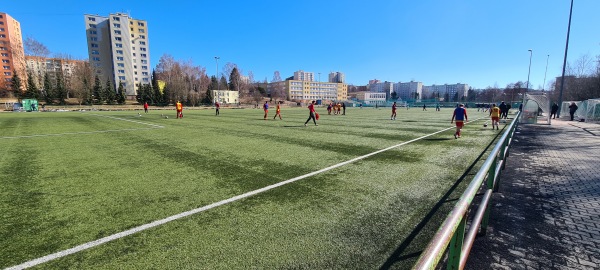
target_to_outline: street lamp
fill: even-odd
[[[546,78],[547,70],[549,58],[549,53],[547,56],[547,63],[545,71],[544,80],[543,88],[542,90],[543,92],[545,88],[545,84]]]
[[[217,56],[214,57],[216,61],[216,73],[215,77],[216,75],[217,85],[217,89],[215,90],[219,90],[220,86],[219,83],[220,85],[220,78],[218,76],[218,60],[221,58]],[[216,97],[213,97],[213,104],[215,99],[216,101]]]
[[[526,94],[529,88],[530,72],[531,67],[532,53],[532,49],[527,50],[530,52],[530,60],[529,64],[528,75],[526,87],[525,91],[523,95],[523,102],[522,106],[525,106],[525,102]]]

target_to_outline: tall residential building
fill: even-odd
[[[399,99],[403,100],[416,99],[424,99],[422,91],[423,87],[423,86],[422,82],[418,82],[413,81],[409,82],[399,82],[394,84],[393,89],[397,94]]]
[[[123,13],[114,13],[107,17],[85,14],[86,36],[88,45],[89,59],[92,66],[103,82],[109,78],[117,90],[118,83],[123,83],[128,96],[136,95],[136,85],[141,84],[150,84],[151,80],[148,32],[147,22],[143,20],[134,19]]]
[[[49,75],[52,81],[55,81],[56,77],[55,77],[58,72],[62,73],[66,81],[71,78],[75,70],[79,66],[83,66],[87,61],[82,60],[78,60],[58,58],[51,58],[32,56],[25,56],[26,66],[29,75],[31,75],[38,88],[42,88],[45,74]]]
[[[25,88],[27,77],[25,65],[25,60],[23,42],[20,25],[21,24],[6,13],[0,13],[0,58],[2,61],[2,72],[0,75],[0,88],[5,88],[8,90],[12,90],[11,82],[14,72],[19,76],[22,82],[22,90],[26,89]]]
[[[345,77],[344,73],[340,72],[332,72],[329,74],[329,78],[328,82],[337,83],[345,83]]]
[[[468,92],[469,86],[466,84],[456,83],[458,84],[450,84],[439,85],[423,86],[423,99],[437,99],[446,102],[457,102],[466,99]]]
[[[386,98],[391,98],[391,94],[394,90],[394,84],[395,83],[386,81],[384,82],[380,82],[377,80],[372,80],[373,82],[368,85],[369,91],[372,92],[386,93]]]
[[[314,81],[314,73],[312,72],[306,72],[302,70],[300,70],[295,72],[294,73],[294,77],[293,75],[294,80],[301,81]]]

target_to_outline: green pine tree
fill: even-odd
[[[39,91],[36,85],[33,77],[31,73],[29,71],[28,73],[27,86],[26,91],[24,96],[27,98],[39,99]]]
[[[54,93],[53,85],[50,79],[50,77],[48,73],[45,73],[44,78],[44,89],[43,94],[44,92],[44,98],[47,104],[52,104],[54,99],[55,98]]]
[[[144,88],[142,84],[140,83],[141,84],[137,84],[137,88],[136,99],[139,104],[143,104],[144,102],[145,93],[144,92]]]
[[[117,94],[117,103],[122,105],[125,104],[126,99],[125,90],[124,86],[122,82],[119,82],[119,84]]]
[[[163,97],[161,91],[160,93],[160,88],[156,74],[154,70],[152,73],[152,83],[153,95],[154,99],[152,104],[155,105],[161,104],[163,103],[162,100]]]
[[[23,98],[23,93],[21,89],[22,85],[22,84],[21,80],[15,70],[13,73],[13,75],[11,81],[11,87],[13,91],[13,94],[20,102]]]
[[[107,104],[110,105],[114,104],[116,95],[112,82],[111,83],[110,79],[107,79],[104,89],[104,97]]]
[[[62,105],[66,104],[67,93],[65,84],[63,76],[61,72],[57,72],[56,75],[56,87],[55,89],[56,97],[59,101],[59,104]]]
[[[102,88],[100,80],[98,76],[97,75],[95,76],[94,85],[92,91],[92,99],[94,103],[98,104],[102,104],[103,100],[102,99],[101,93],[102,95]]]
[[[219,87],[222,89],[215,89],[218,90],[224,90],[228,89],[228,84],[226,79],[223,75],[220,80]]]

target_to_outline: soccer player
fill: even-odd
[[[309,111],[309,117],[305,123],[304,126],[307,126],[307,123],[312,119],[316,127],[317,126],[319,125],[316,122],[315,114],[316,114],[314,107],[315,102],[314,99],[308,107]]]
[[[177,114],[177,118],[183,118],[182,110],[183,108],[182,103],[179,101],[177,101],[176,106]]]
[[[215,102],[216,115],[217,117],[220,113],[220,104],[217,102]]]
[[[392,113],[390,121],[391,120],[395,120],[397,115],[396,110],[397,112],[397,106],[395,101],[392,106]]]
[[[459,107],[455,108],[452,118],[451,123],[452,123],[456,120],[456,131],[454,134],[455,139],[460,138],[461,134],[461,130],[464,125],[464,121],[468,121],[467,113],[465,108],[463,104],[460,104]]]
[[[492,108],[490,109],[490,113],[492,124],[492,129],[494,129],[494,125],[498,131],[499,129],[499,124],[500,112],[501,112],[500,108],[495,105],[497,104],[492,104]]]
[[[265,101],[264,105],[263,103],[264,116],[264,120],[267,120],[269,106],[268,101]]]
[[[143,107],[144,107],[145,114],[146,113],[148,113],[148,104],[149,103],[145,102]]]
[[[276,112],[276,114],[273,119],[275,120],[278,115],[281,121],[282,119],[280,112],[280,105],[281,101],[277,103]]]

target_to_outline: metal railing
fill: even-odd
[[[456,204],[450,213],[446,218],[429,244],[419,258],[413,269],[417,270],[426,269],[435,269],[448,248],[447,269],[464,269],[467,259],[476,236],[480,228],[482,236],[486,232],[490,213],[489,205],[492,192],[497,191],[499,184],[497,180],[501,169],[505,168],[505,161],[508,156],[508,149],[512,141],[513,136],[516,129],[521,111],[514,118],[506,131],[495,146],[486,160]],[[475,197],[480,189],[485,180],[486,185],[483,189],[485,192],[477,210],[470,224],[469,230],[465,232],[469,210]]]

